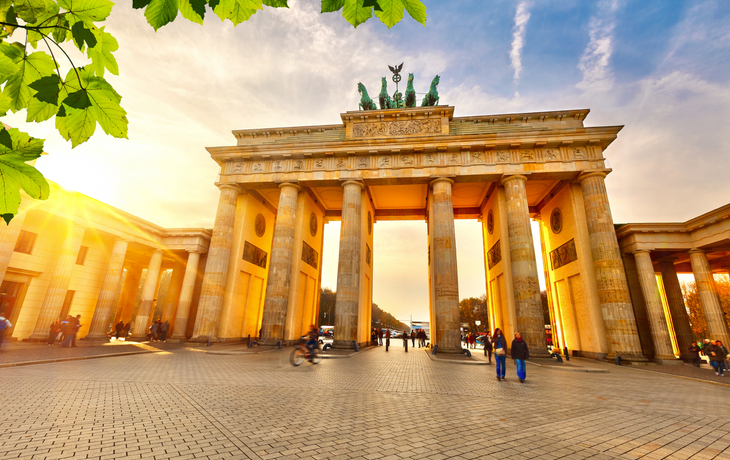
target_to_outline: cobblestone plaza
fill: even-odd
[[[0,369],[3,387],[0,442],[0,458],[188,459],[281,458],[431,458],[653,458],[730,458],[730,385],[701,382],[640,369],[579,360],[600,374],[528,364],[528,381],[520,385],[508,360],[507,381],[497,382],[492,366],[436,362],[418,348],[405,353],[397,340],[398,347],[367,349],[345,359],[328,359],[317,365],[290,366],[287,349],[251,354],[239,353],[235,347],[189,348],[181,347],[145,354],[14,367]]]

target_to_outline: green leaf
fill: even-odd
[[[103,77],[106,69],[115,75],[119,74],[118,64],[112,52],[117,51],[119,46],[117,40],[110,34],[104,31],[105,27],[93,30],[96,41],[96,45],[88,48],[87,52],[88,56],[92,61],[92,66],[96,74]]]
[[[141,9],[146,7],[150,4],[151,0],[133,0],[132,5],[133,9]]]
[[[21,132],[15,128],[7,129],[3,127],[0,131],[0,159],[7,155],[15,155],[22,159],[22,161],[28,161],[39,158],[43,151],[44,140],[40,139],[36,139],[31,137],[26,133]]]
[[[9,112],[11,105],[12,102],[9,97],[4,94],[0,93],[0,116],[5,116],[8,110]]]
[[[18,62],[19,69],[14,75],[10,77],[2,92],[11,99],[11,110],[16,112],[27,107],[35,91],[29,85],[39,79],[46,76],[52,75],[55,69],[54,63],[51,57],[44,52],[35,52],[26,56]]]
[[[62,83],[59,77],[55,74],[38,79],[29,85],[33,89],[36,91],[33,97],[41,101],[58,106],[58,98]]]
[[[345,0],[322,0],[321,5],[321,13],[334,12],[341,10],[345,4]]]
[[[17,15],[26,22],[30,24],[34,23],[48,11],[52,10],[56,5],[54,1],[50,0],[15,0],[14,4],[14,8]]]
[[[376,11],[383,11],[381,6],[380,6],[378,2],[380,0],[364,0],[363,5],[363,7],[373,7],[375,12]]]
[[[61,43],[66,41],[69,35],[69,22],[64,15],[58,19],[56,25],[59,27],[52,29],[51,33],[53,38],[56,42]]]
[[[270,7],[277,8],[289,8],[288,1],[289,0],[263,0],[263,5]]]
[[[31,198],[44,200],[48,198],[50,190],[49,184],[38,170],[25,162],[30,160],[25,156],[17,153],[3,145],[0,150],[11,150],[7,153],[0,154],[0,212],[7,223],[18,213],[21,197],[18,189],[22,188]],[[34,145],[40,144],[40,149],[42,152],[43,140],[29,138]],[[11,128],[9,136],[14,137],[13,131],[19,131]]]
[[[15,31],[16,27],[12,26],[18,24],[17,20],[17,16],[13,6],[9,6],[11,7],[5,11],[0,17],[4,17],[5,18],[4,22],[8,24],[3,26],[4,32],[10,35]]]
[[[17,64],[10,58],[4,54],[0,52],[0,85],[6,81],[13,75],[18,72],[19,68]]]
[[[221,0],[214,9],[214,13],[222,20],[229,19],[235,26],[247,20],[259,10],[263,9],[262,0]]]
[[[375,15],[389,28],[390,28],[401,20],[404,15],[404,9],[405,7],[402,0],[380,0],[382,11],[375,11]]]
[[[177,17],[178,11],[178,0],[152,0],[146,8],[144,14],[147,19],[147,21],[156,31],[163,26],[173,21]]]
[[[204,20],[206,1],[204,0],[179,0],[179,8],[180,12],[184,18],[192,22],[197,23],[202,25]]]
[[[62,8],[66,9],[73,16],[79,20],[84,22],[91,26],[98,21],[104,21],[109,15],[114,4],[108,0],[58,0],[58,5]]]
[[[58,13],[61,12],[56,1],[50,1],[46,6],[45,11],[39,12],[36,16],[36,21],[27,25],[31,27],[43,27],[52,26],[59,21]],[[44,34],[46,35],[55,29],[48,28],[40,31],[29,29],[27,30],[28,34],[28,42],[35,48],[38,42],[44,38]]]
[[[409,15],[415,20],[425,26],[425,24],[427,17],[426,10],[426,6],[419,0],[402,0],[405,5],[405,8]]]
[[[91,48],[95,47],[97,43],[97,40],[92,30],[86,28],[83,22],[79,21],[72,26],[71,31],[76,46],[80,51],[84,51],[85,46],[87,45]]]
[[[343,17],[356,28],[363,23],[372,17],[373,11],[371,7],[363,7],[364,0],[345,0],[345,4],[343,10]]]

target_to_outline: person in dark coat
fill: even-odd
[[[378,328],[378,345],[381,346],[383,345],[383,332],[381,328]]]
[[[127,322],[124,326],[123,330],[122,332],[126,342],[126,340],[127,340],[131,326],[131,322]]]
[[[61,329],[61,319],[57,319],[50,325],[48,342],[48,346],[53,346],[57,339],[59,333]]]
[[[524,383],[526,376],[526,365],[525,361],[529,358],[529,352],[527,344],[523,339],[520,333],[517,332],[511,346],[511,357],[515,362],[516,368],[516,372],[520,382]]]
[[[497,379],[500,380],[505,379],[506,365],[506,341],[500,328],[496,328],[493,337],[493,344],[495,355]]]
[[[723,346],[722,342],[718,340],[719,341],[714,342],[708,347],[705,348],[706,352],[710,359],[710,363],[715,371],[716,375],[724,376],[724,362],[728,353],[727,349]]]
[[[410,335],[412,343],[412,347],[416,347],[415,346],[416,333],[415,330],[411,330],[411,334]]]
[[[491,364],[492,354],[492,340],[491,333],[487,332],[483,340],[484,346],[484,356],[488,356],[489,364]]]
[[[689,346],[688,351],[689,351],[691,355],[693,360],[693,364],[697,367],[700,367],[701,364],[700,351],[701,350],[697,343],[693,343]]]
[[[402,335],[403,345],[405,349],[406,353],[408,350],[408,346],[409,334],[405,331],[403,331]]]
[[[169,330],[170,325],[168,320],[164,321],[166,322],[160,324],[159,327],[160,339],[163,343],[164,342],[166,341],[166,337]]]
[[[124,324],[123,321],[121,321],[115,325],[115,336],[116,340],[119,340],[120,337],[124,328]]]

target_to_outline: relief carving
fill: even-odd
[[[305,242],[303,240],[302,253],[301,260],[308,264],[317,270],[318,264],[318,252]]]
[[[390,157],[386,156],[382,157],[380,157],[379,162],[379,167],[383,168],[384,167],[390,167]]]
[[[427,164],[435,164],[436,162],[436,161],[433,154],[427,153],[428,154],[424,154],[423,159],[424,157],[424,163]]]
[[[557,158],[557,154],[556,150],[552,149],[547,149],[543,152],[545,152],[545,158],[548,160],[556,160]]]
[[[243,172],[244,167],[244,163],[243,162],[239,162],[234,165],[232,173],[238,173]]]
[[[579,148],[573,148],[573,158],[576,159],[585,159],[585,155],[581,149]]]
[[[496,154],[497,160],[501,162],[508,162],[509,160],[509,153],[506,151],[497,151]]]
[[[458,163],[459,161],[458,155],[454,153],[455,154],[452,154],[449,161],[451,162],[449,163]]]
[[[475,162],[484,162],[484,156],[483,152],[473,152],[472,155],[472,161]]]
[[[490,270],[499,263],[502,259],[501,248],[501,244],[499,239],[489,250],[487,255],[488,263],[488,267]]]
[[[274,162],[273,169],[275,171],[279,171],[283,170],[283,164],[282,162],[277,160],[277,161]]]
[[[245,240],[243,255],[243,260],[247,261],[262,268],[266,268],[268,254],[266,252]]]
[[[550,257],[553,271],[555,270],[577,260],[577,253],[574,241],[572,238],[571,240],[565,243],[556,249],[550,252]]]
[[[262,172],[263,170],[263,164],[261,163],[255,163],[253,167],[253,172]]]
[[[324,160],[320,158],[321,159],[315,159],[314,163],[314,167],[318,169],[320,169],[324,168]]]
[[[296,170],[301,170],[303,167],[303,161],[301,160],[297,160],[294,162],[294,166],[293,169]]]
[[[357,166],[360,168],[364,168],[368,166],[367,164],[367,160],[369,160],[365,157],[362,157],[358,158]]]
[[[336,164],[337,168],[341,168],[339,169],[346,168],[347,165],[346,160],[347,159],[342,158],[338,158]]]
[[[534,160],[534,155],[532,150],[521,150],[521,156],[522,160]]]
[[[352,137],[370,137],[390,135],[392,136],[401,135],[428,134],[436,134],[441,133],[441,121],[438,119],[431,119],[427,120],[413,120],[386,122],[362,123],[355,123],[353,126]]]
[[[410,155],[402,155],[401,158],[401,164],[405,166],[413,166],[414,164],[414,160],[412,156]]]

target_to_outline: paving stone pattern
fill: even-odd
[[[507,381],[497,382],[493,366],[472,366],[431,361],[425,353],[392,348],[388,353],[382,348],[364,350],[354,358],[325,360],[317,366],[306,363],[296,369],[287,362],[290,349],[258,354],[223,355],[206,353],[200,349],[175,348],[155,353],[0,369],[1,398],[0,423],[0,459],[118,459],[210,459],[281,458],[354,459],[593,458],[600,459],[623,458],[730,459],[730,387],[611,365],[610,373],[592,374],[528,366],[528,382],[520,384],[508,359]]]

